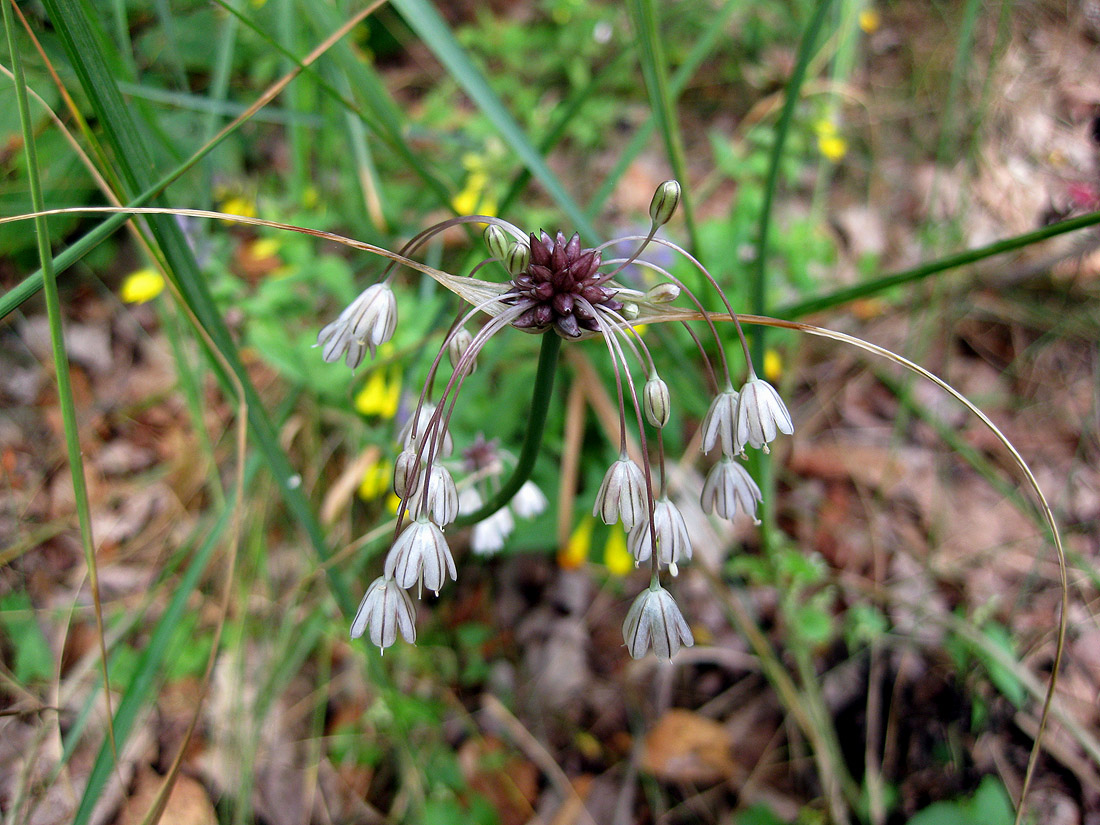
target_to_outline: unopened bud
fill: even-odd
[[[673,215],[678,205],[681,195],[681,186],[675,179],[661,183],[656,190],[650,205],[649,213],[655,227],[661,226],[668,222]]]
[[[484,233],[484,238],[491,255],[504,263],[508,252],[509,241],[504,231],[498,226],[494,224],[490,224],[486,229]]]
[[[416,459],[416,451],[412,449],[405,449],[399,455],[394,464],[394,491],[398,497],[405,499],[412,494],[419,488],[420,480],[420,466]]]
[[[646,382],[643,392],[643,406],[646,417],[650,424],[658,428],[662,428],[669,422],[671,407],[669,390],[666,383],[657,375],[653,375]]]
[[[647,291],[646,296],[648,300],[654,303],[668,303],[675,300],[679,297],[681,290],[679,286],[673,283],[667,282],[662,282],[652,287]]]
[[[623,317],[627,320],[634,320],[640,315],[640,309],[637,303],[631,302],[625,302],[620,312]]]
[[[459,363],[473,341],[473,337],[469,331],[464,328],[458,328],[451,337],[448,343],[448,356],[452,367],[457,371]],[[464,374],[469,375],[476,369],[476,360],[472,359],[464,367]]]
[[[508,271],[513,277],[525,271],[528,267],[530,262],[531,252],[530,247],[525,243],[516,242],[512,244],[505,259]]]

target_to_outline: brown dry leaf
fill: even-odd
[[[732,741],[727,731],[721,724],[693,712],[682,709],[669,709],[646,736],[643,747],[642,767],[658,779],[663,781],[696,785],[709,785],[732,777],[737,767],[731,755]]]
[[[182,773],[177,778],[169,794],[161,821],[173,825],[217,825],[217,815],[201,783]],[[133,792],[123,803],[117,819],[117,825],[139,825],[153,805],[164,778],[146,766],[137,778]]]

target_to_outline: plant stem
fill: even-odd
[[[457,528],[472,525],[489,517],[509,503],[521,487],[529,478],[540,450],[552,392],[556,368],[562,340],[556,332],[550,330],[542,336],[542,343],[529,413],[527,432],[517,463],[511,475],[492,498],[472,514],[458,517],[453,525]]]

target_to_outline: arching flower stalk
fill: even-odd
[[[683,516],[668,496],[662,431],[674,413],[671,395],[638,328],[640,324],[683,319],[684,311],[671,303],[684,296],[695,308],[719,357],[716,370],[697,334],[688,327],[717,393],[701,426],[704,453],[720,446],[723,459],[710,474],[701,504],[721,517],[732,518],[739,512],[753,517],[761,492],[742,467],[730,465],[748,447],[766,450],[779,433],[793,432],[791,418],[775,389],[757,377],[737,317],[712,275],[693,257],[655,232],[671,218],[680,200],[680,184],[669,180],[658,187],[650,207],[650,232],[585,249],[578,234],[527,232],[497,217],[469,216],[444,221],[419,233],[392,260],[379,282],[368,288],[317,336],[324,361],[344,360],[352,369],[393,335],[398,310],[389,285],[393,267],[445,229],[464,223],[483,223],[489,255],[464,279],[416,265],[463,297],[470,306],[446,333],[415,407],[398,436],[403,449],[395,464],[394,489],[402,500],[382,582],[371,592],[425,585],[433,592],[458,575],[443,529],[449,524],[475,526],[470,545],[475,553],[490,554],[502,549],[514,524],[513,513],[530,517],[546,506],[545,497],[529,483],[530,461],[521,457],[505,481],[503,451],[481,437],[462,452],[465,468],[476,481],[457,485],[443,463],[454,449],[448,425],[466,379],[473,373],[480,350],[507,327],[544,336],[544,356],[561,342],[602,337],[615,378],[619,418],[619,457],[609,468],[594,501],[593,513],[609,525],[621,521],[637,564],[649,562],[652,585],[636,602],[623,628],[629,653],[637,659],[651,648],[663,659],[694,640],[670,593],[659,585],[663,569],[676,576],[678,565],[692,557],[691,537]],[[664,267],[640,257],[652,243],[684,256],[714,290],[738,333],[746,361],[746,382],[736,391],[721,338],[701,299]],[[371,621],[388,620],[385,632],[371,630],[372,641],[382,646],[395,640],[391,611],[377,608],[361,611],[352,635],[365,633]],[[660,281],[645,292],[615,280],[627,266],[649,269]],[[639,465],[627,453],[627,435],[636,431],[644,459]],[[496,263],[508,276],[500,283],[473,277]],[[452,370],[438,396],[434,395],[435,378],[445,357]],[[624,245],[635,250],[626,257],[604,260],[604,251]],[[473,324],[478,316],[488,316],[479,328]]]

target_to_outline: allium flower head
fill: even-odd
[[[757,505],[762,499],[761,491],[746,469],[737,461],[725,457],[714,465],[708,474],[701,495],[701,506],[706,513],[714,513],[722,518],[732,520],[738,511],[753,518],[755,523],[760,524],[755,515]]]
[[[393,578],[399,586],[407,589],[419,583],[438,594],[448,574],[452,580],[457,580],[457,572],[452,555],[440,527],[422,517],[403,531],[387,555],[384,570],[386,577]]]
[[[671,410],[670,388],[658,375],[658,367],[683,360],[657,356],[653,349],[666,339],[642,335],[645,324],[682,321],[700,353],[711,384],[720,389],[699,429],[704,453],[720,447],[725,458],[709,474],[702,496],[706,510],[728,517],[740,510],[753,515],[761,493],[743,469],[729,461],[748,445],[765,448],[779,433],[793,431],[789,414],[770,385],[757,379],[739,317],[717,280],[701,262],[658,232],[674,217],[683,193],[675,180],[660,184],[649,206],[650,226],[593,248],[583,248],[579,234],[529,232],[491,214],[456,216],[419,232],[397,253],[371,248],[390,261],[378,284],[368,288],[317,337],[326,362],[342,358],[353,367],[393,334],[397,311],[389,285],[396,265],[415,270],[435,280],[469,305],[455,320],[430,365],[415,408],[398,435],[403,451],[394,464],[394,489],[401,499],[384,577],[373,585],[353,628],[360,634],[369,624],[382,644],[392,643],[396,619],[411,616],[403,591],[415,582],[436,590],[457,570],[441,529],[446,525],[471,526],[470,546],[474,554],[487,555],[501,550],[514,527],[514,516],[533,517],[547,508],[546,497],[528,480],[544,427],[561,340],[599,339],[609,359],[617,403],[619,459],[605,472],[592,511],[608,525],[621,521],[629,536],[614,530],[618,555],[608,554],[622,569],[645,560],[651,564],[651,587],[634,602],[623,629],[632,656],[641,657],[651,646],[664,659],[693,638],[671,596],[659,586],[662,566],[672,572],[693,553],[684,514],[669,500],[666,447]],[[454,447],[449,428],[460,394],[482,382],[473,372],[481,352],[495,337],[513,329],[545,335],[536,370],[523,450],[518,458],[480,435],[462,453],[461,467],[470,475],[455,485],[458,462],[446,462]],[[460,225],[483,225],[486,255],[466,274],[450,274],[412,257],[441,233]],[[749,383],[737,393],[717,322],[732,322],[748,363]],[[681,263],[691,264],[697,274],[688,280],[718,295],[724,309],[711,309],[676,275]],[[577,552],[564,556],[574,566],[589,554],[577,544]],[[691,322],[705,324],[710,343],[701,340]],[[627,456],[630,443],[637,443],[639,464]],[[683,297],[695,308],[673,305]]]
[[[599,272],[601,253],[594,249],[582,249],[579,234],[574,234],[568,241],[560,231],[553,240],[543,231],[540,238],[530,234],[530,262],[525,270],[511,279],[513,303],[525,309],[512,324],[519,328],[544,331],[552,326],[565,338],[578,338],[582,330],[597,331],[599,326],[594,313],[594,307],[616,312],[623,307],[614,297],[617,289],[604,285],[612,275]]]
[[[777,431],[788,435],[793,434],[793,424],[789,413],[778,393],[769,383],[753,375],[742,389],[738,400],[736,424],[736,441],[769,452],[768,443],[777,438]]]
[[[337,319],[324,327],[318,335],[317,345],[323,347],[323,361],[334,362],[346,354],[346,364],[354,369],[361,361],[365,350],[369,350],[373,358],[377,347],[389,340],[395,329],[397,318],[396,299],[389,285],[385,282],[369,286],[342,312]]]
[[[668,660],[679,651],[681,644],[689,647],[695,644],[692,633],[670,593],[655,583],[636,598],[627,615],[623,627],[623,636],[630,655],[636,659],[642,658],[651,646],[657,657]]]
[[[410,596],[391,578],[383,576],[378,578],[370,585],[359,606],[351,626],[350,635],[352,639],[359,638],[369,628],[371,642],[383,650],[394,644],[398,630],[408,643],[415,642],[415,613]]]
[[[596,497],[593,514],[601,517],[605,524],[610,525],[621,519],[625,529],[629,530],[646,517],[647,499],[645,480],[641,468],[625,455],[612,464],[605,475]]]

